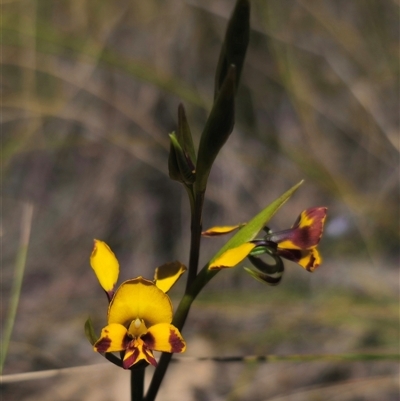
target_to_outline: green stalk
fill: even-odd
[[[137,368],[131,370],[130,382],[131,388],[131,401],[143,401],[144,389],[145,368]]]
[[[204,192],[200,193],[197,193],[195,197],[194,210],[192,210],[191,223],[191,237],[190,252],[187,283],[185,293],[187,293],[191,285],[196,278],[197,274],[199,258],[202,227],[202,211],[204,200]]]
[[[27,257],[30,235],[33,211],[33,205],[30,203],[25,203],[23,207],[21,223],[21,233],[20,246],[18,250],[16,262],[14,279],[11,291],[11,296],[9,309],[3,333],[1,345],[0,368],[0,375],[2,374],[10,341],[16,316],[20,297],[21,290]]]

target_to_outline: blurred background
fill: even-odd
[[[13,282],[23,276],[19,304],[4,367],[3,400],[128,400],[129,374],[108,363],[93,351],[82,330],[89,315],[98,331],[105,324],[107,301],[88,263],[94,237],[106,241],[117,255],[121,268],[120,281],[139,275],[152,278],[155,267],[172,260],[188,261],[189,207],[183,187],[168,178],[168,134],[177,128],[177,104],[184,103],[196,144],[212,105],[214,73],[228,18],[235,1],[122,0],[2,0],[2,129],[1,314],[3,335],[13,301]],[[238,93],[235,129],[213,166],[207,191],[203,227],[246,221],[302,178],[305,184],[269,223],[273,229],[289,228],[301,211],[311,206],[329,206],[326,231],[319,247],[325,261],[313,275],[288,261],[281,285],[268,288],[250,278],[241,268],[220,272],[196,301],[183,332],[188,342],[188,356],[343,354],[377,353],[392,355],[399,353],[399,12],[399,1],[291,0],[252,0],[250,43]],[[323,357],[314,362],[218,363],[187,358],[171,367],[159,400],[220,400],[289,401],[312,400],[399,400],[397,360],[334,361]],[[226,239],[203,239],[200,265],[204,265]],[[183,291],[184,279],[170,294],[176,306]],[[56,368],[55,377],[39,378],[33,373]]]

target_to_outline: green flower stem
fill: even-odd
[[[220,270],[208,270],[208,264],[206,264],[197,276],[195,280],[190,287],[182,299],[175,313],[172,323],[175,326],[181,331],[182,330],[189,312],[191,305],[197,296],[205,286]]]
[[[131,377],[130,381],[131,387],[131,401],[143,401],[144,389],[145,368],[139,368],[141,369],[136,368],[131,370]]]
[[[186,294],[196,278],[197,274],[198,264],[199,260],[202,225],[202,211],[204,200],[204,192],[200,193],[196,193],[194,201],[194,207],[192,208],[191,219],[191,236],[190,253],[189,262],[187,283],[186,288]]]

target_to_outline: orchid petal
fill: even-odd
[[[237,224],[239,225],[227,226],[218,226],[212,227],[202,232],[202,236],[208,237],[219,236],[231,233],[237,229],[241,228],[244,224]]]
[[[301,266],[308,271],[312,272],[316,270],[322,262],[322,259],[317,249],[313,248],[308,250],[282,249],[278,248],[277,253],[280,256],[297,263]]]
[[[311,208],[302,212],[291,229],[269,234],[266,238],[271,241],[277,244],[280,249],[293,249],[304,250],[313,248],[318,244],[321,238],[326,217],[327,207],[319,207],[317,208]]]
[[[100,353],[121,351],[125,349],[129,340],[127,336],[127,329],[123,326],[117,323],[113,323],[103,328],[100,337],[94,345],[94,350]]]
[[[150,327],[147,333],[141,337],[144,342],[149,349],[163,352],[176,353],[180,353],[186,351],[186,344],[179,331],[176,327],[170,324],[161,323]]]
[[[119,264],[117,259],[114,254],[106,243],[102,241],[95,239],[94,242],[94,247],[90,257],[90,264],[94,271],[101,286],[107,293],[109,295],[109,299],[111,299],[114,289],[116,283],[118,279],[119,271]]]
[[[215,270],[225,268],[233,267],[235,266],[248,256],[251,251],[256,245],[252,243],[246,242],[237,247],[228,250],[210,264],[209,267],[210,270]]]
[[[128,327],[136,318],[143,319],[146,326],[149,327],[158,323],[170,323],[172,320],[172,306],[169,297],[152,282],[140,277],[123,282],[117,290],[109,306],[108,315],[108,323],[118,323]]]
[[[123,368],[128,369],[134,365],[142,360],[146,361],[154,366],[157,366],[157,363],[151,350],[149,350],[145,344],[142,339],[138,338],[131,341],[125,353],[123,360]]]
[[[171,287],[175,284],[180,277],[187,269],[184,265],[177,261],[169,263],[163,265],[156,268],[154,277],[155,285],[165,293],[169,291]]]

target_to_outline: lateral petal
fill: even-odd
[[[243,224],[228,226],[218,226],[212,227],[202,232],[201,234],[206,237],[219,236],[227,234],[232,232],[239,228],[241,228],[245,223]]]
[[[186,344],[181,334],[177,328],[170,324],[166,324],[162,323],[153,326],[149,328],[147,333],[141,337],[141,338],[149,349],[159,351],[161,352],[178,353],[184,352],[186,349]]]
[[[235,266],[248,256],[251,251],[256,245],[252,243],[247,242],[235,248],[230,249],[224,253],[214,261],[207,267],[211,270],[215,270],[225,268],[233,267]]]
[[[94,350],[100,353],[121,351],[124,350],[129,342],[129,339],[127,335],[127,329],[123,326],[119,324],[113,323],[103,328],[100,337],[94,345]]]

